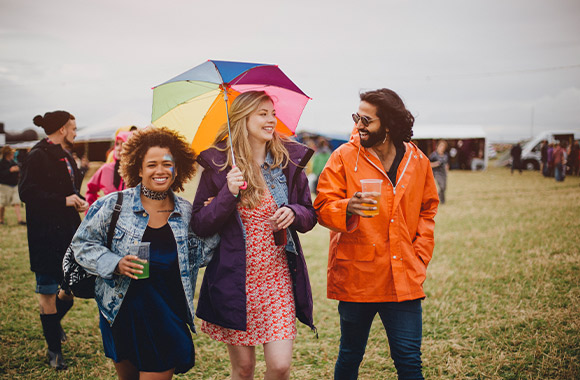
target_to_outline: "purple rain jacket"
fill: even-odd
[[[226,175],[230,168],[220,171],[218,167],[226,161],[226,154],[214,148],[209,148],[198,156],[198,163],[204,168],[194,202],[191,223],[192,230],[202,238],[219,232],[221,240],[211,261],[206,268],[201,287],[196,315],[206,321],[227,328],[246,331],[247,320],[246,305],[246,256],[244,231],[237,209],[238,198],[233,196],[227,186]],[[306,263],[296,231],[304,233],[312,229],[318,221],[312,203],[307,179],[303,169],[314,152],[305,146],[294,142],[289,142],[285,144],[290,156],[291,162],[283,170],[288,186],[288,205],[295,213],[295,219],[289,229],[296,246],[297,254],[287,252],[288,262],[292,279],[297,318],[315,331],[313,320],[313,301]],[[207,207],[203,204],[209,197],[216,197]]]

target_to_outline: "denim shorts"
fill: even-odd
[[[35,273],[36,279],[36,293],[47,295],[57,294],[63,279],[62,274],[48,273]]]

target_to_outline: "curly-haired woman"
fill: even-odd
[[[263,91],[251,91],[239,95],[230,106],[230,117],[233,146],[237,166],[233,168],[227,125],[223,126],[212,147],[201,153],[198,161],[204,168],[193,206],[192,229],[202,237],[218,233],[222,241],[204,275],[198,306],[198,316],[203,320],[201,329],[214,339],[227,344],[232,368],[232,379],[253,379],[255,365],[255,346],[263,345],[266,365],[265,379],[289,379],[293,342],[296,336],[295,317],[313,329],[312,298],[305,260],[296,231],[306,233],[316,225],[316,216],[311,201],[307,178],[303,170],[313,151],[307,147],[279,136],[275,129],[277,122],[273,100]],[[288,241],[276,241],[269,226],[269,219]],[[245,181],[248,188],[240,189]]]
[[[100,312],[100,325],[106,357],[113,359],[119,379],[170,379],[174,373],[184,373],[194,365],[195,357],[193,342],[188,327],[193,331],[193,299],[198,268],[206,263],[213,240],[199,240],[188,227],[192,206],[185,200],[175,195],[174,191],[183,190],[183,184],[193,176],[195,155],[180,135],[166,128],[148,128],[137,132],[123,145],[120,170],[128,189],[124,190],[122,207],[110,249],[106,247],[107,233],[117,196],[115,192],[97,200],[91,207],[73,239],[73,249],[77,260],[88,272],[96,275],[95,296]],[[143,273],[145,263],[134,254],[142,242],[150,242],[149,278],[139,279]]]

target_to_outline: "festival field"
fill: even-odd
[[[510,175],[509,168],[491,168],[484,172],[450,172],[447,197],[448,203],[440,207],[436,220],[436,246],[425,286],[427,297],[423,303],[424,323],[423,355],[424,373],[427,379],[579,379],[580,372],[580,177],[569,177],[562,183],[544,178],[537,172]],[[0,227],[0,379],[116,379],[113,363],[104,357],[98,325],[98,310],[93,300],[79,300],[62,322],[69,340],[62,347],[70,369],[57,373],[46,364],[46,343],[43,339],[34,289],[34,276],[29,267],[25,227],[16,225],[13,209],[7,209],[7,224]],[[313,231],[301,236],[312,282],[318,338],[306,327],[299,323],[291,379],[310,380],[331,379],[338,349],[339,333],[337,302],[326,299],[326,275],[328,230],[318,225]],[[229,375],[229,362],[226,348],[201,333],[194,337],[197,365],[187,374],[173,377],[177,379],[226,379]],[[384,331],[378,317],[373,326],[366,355],[360,370],[360,379],[397,379]],[[262,378],[264,369],[262,349],[258,348],[256,379]]]

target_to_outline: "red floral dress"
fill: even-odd
[[[291,278],[284,247],[275,245],[273,234],[268,224],[268,220],[277,211],[277,205],[268,191],[258,207],[251,209],[238,205],[238,211],[245,229],[246,239],[246,290],[247,330],[243,331],[228,329],[202,320],[201,329],[213,339],[233,345],[244,346],[253,346],[279,340],[292,340],[296,338],[295,309]]]

